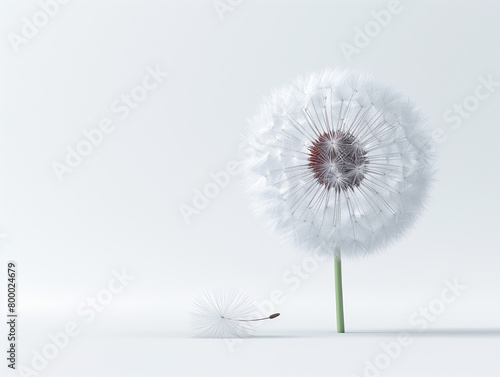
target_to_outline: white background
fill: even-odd
[[[38,374],[51,377],[84,376],[362,376],[366,359],[373,360],[381,351],[381,344],[391,342],[402,329],[414,332],[414,342],[381,373],[385,376],[499,376],[497,361],[500,329],[498,225],[500,179],[498,175],[499,103],[498,87],[455,129],[442,118],[445,112],[474,94],[481,77],[500,81],[499,4],[493,1],[410,1],[399,4],[400,11],[371,40],[370,44],[346,59],[340,45],[353,44],[358,28],[363,30],[379,11],[389,8],[386,1],[233,1],[221,18],[211,1],[74,1],[65,5],[16,52],[9,40],[9,33],[21,34],[24,16],[30,19],[41,9],[37,1],[1,2],[0,145],[0,202],[2,321],[5,313],[6,261],[15,260],[19,267],[19,363],[30,367],[34,353],[50,342],[49,334],[62,331],[68,322],[77,322],[83,331]],[[195,190],[203,190],[229,162],[238,160],[237,150],[248,118],[254,113],[263,95],[301,75],[326,67],[352,68],[373,73],[377,79],[405,92],[428,113],[434,127],[444,129],[438,179],[429,207],[409,236],[383,253],[367,259],[344,261],[346,335],[336,335],[332,263],[321,264],[295,291],[282,277],[308,257],[298,250],[282,246],[252,217],[235,175],[201,213],[185,221],[178,210],[182,204],[191,206]],[[234,347],[233,353],[222,340],[192,339],[189,334],[189,315],[192,299],[204,289],[227,285],[252,293],[260,302],[279,289],[286,297],[275,309],[281,317],[258,328],[257,337]],[[60,183],[53,169],[54,162],[64,163],[68,146],[74,149],[86,131],[97,127],[103,118],[111,118],[116,128]],[[413,313],[439,297],[447,281],[456,279],[467,288],[421,334],[408,320]],[[114,272],[124,269],[135,278],[87,325],[75,308],[107,287]],[[149,66],[170,73],[124,120],[110,109],[112,103],[141,83]],[[6,346],[6,326],[1,327],[1,344]],[[8,370],[2,360],[0,376]]]

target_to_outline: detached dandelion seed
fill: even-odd
[[[333,257],[335,262],[338,332],[344,332],[341,274],[341,256],[350,257],[364,256],[385,248],[403,235],[411,226],[422,209],[431,186],[434,173],[434,161],[433,144],[424,119],[417,108],[404,96],[372,80],[370,76],[347,71],[341,72],[326,70],[320,74],[297,79],[290,85],[274,92],[261,107],[260,111],[251,121],[245,148],[253,153],[245,161],[248,192],[256,213],[267,221],[270,228],[287,240],[292,240],[304,250]]]
[[[255,305],[255,300],[250,296],[234,289],[226,289],[206,291],[194,300],[194,305],[191,324],[195,335],[199,337],[225,338],[244,337],[248,337],[252,335],[253,331],[253,324],[258,321],[273,319],[279,316],[279,313],[275,313],[267,317],[262,318]]]

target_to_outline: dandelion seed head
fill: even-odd
[[[435,156],[433,143],[425,119],[408,98],[374,81],[369,76],[348,71],[341,72],[326,70],[324,72],[297,79],[290,85],[275,91],[263,104],[255,117],[251,120],[245,147],[253,152],[244,161],[249,196],[258,215],[267,222],[269,228],[286,240],[294,241],[306,250],[322,254],[333,255],[335,249],[340,248],[343,255],[352,256],[365,255],[384,248],[405,234],[421,212],[433,181]]]

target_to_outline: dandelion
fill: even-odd
[[[292,240],[304,250],[333,257],[335,262],[338,332],[344,332],[341,274],[341,256],[353,257],[368,255],[384,248],[405,234],[422,210],[433,179],[433,145],[424,119],[417,108],[404,96],[372,80],[369,76],[348,71],[342,72],[326,70],[320,74],[297,79],[290,85],[274,92],[261,107],[257,115],[252,119],[245,146],[252,154],[244,162],[248,192],[256,212],[268,223],[268,227],[287,240]]]
[[[247,294],[231,289],[222,289],[206,291],[194,300],[194,305],[191,324],[195,335],[199,337],[225,338],[242,337],[248,337],[252,335],[253,331],[253,324],[258,321],[273,319],[279,316],[279,313],[275,313],[267,317],[263,318],[258,317],[259,313],[255,304],[255,300]]]

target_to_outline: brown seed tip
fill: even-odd
[[[273,319],[281,315],[279,314],[281,313],[275,313],[271,315],[270,314],[269,319]]]

